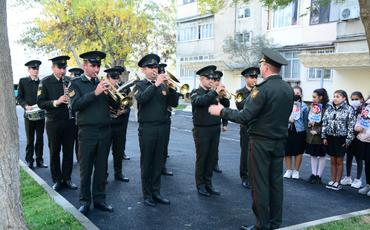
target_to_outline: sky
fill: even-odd
[[[15,1],[10,0],[7,2],[11,2],[7,5],[7,17],[9,42],[11,51],[12,66],[13,74],[13,82],[18,83],[20,78],[28,76],[27,68],[23,65],[28,61],[33,59],[37,59],[42,61],[42,65],[40,67],[40,76],[44,76],[50,73],[51,69],[50,63],[48,63],[48,57],[45,55],[37,53],[35,50],[32,50],[22,45],[17,42],[21,37],[22,35],[31,24],[33,19],[39,15],[41,11],[41,7],[37,7],[37,4],[32,8],[25,9],[24,7],[15,6],[11,3]]]

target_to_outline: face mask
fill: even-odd
[[[356,101],[351,101],[350,104],[352,106],[356,109],[360,107],[361,105],[361,101],[359,100],[354,100]]]
[[[294,95],[294,101],[301,101],[301,96],[298,95]]]

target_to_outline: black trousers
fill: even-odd
[[[163,169],[167,168],[166,167],[167,158],[168,154],[168,147],[170,138],[171,122],[171,120],[166,126],[166,135],[167,133],[166,140],[164,154],[164,158]]]
[[[126,144],[126,140],[127,130],[129,119],[130,111],[126,116],[125,114],[125,119],[123,123],[123,137],[122,142],[123,140],[122,152],[121,152],[124,156],[125,154]]]
[[[60,120],[56,121],[46,121],[46,128],[48,139],[48,143],[50,155],[50,165],[51,175],[54,182],[59,182],[71,180],[71,176],[73,164],[73,145],[75,137],[75,132],[74,127],[73,120]],[[63,155],[62,160],[62,164],[61,166],[60,153],[62,149]]]
[[[193,127],[193,136],[195,144],[196,152],[195,177],[197,189],[200,185],[204,185],[212,187],[212,181],[213,169],[217,160],[217,156],[220,136],[220,124],[215,126],[203,127]]]
[[[72,128],[74,131],[74,150],[77,162],[78,160],[79,162],[80,157],[79,156],[79,150],[78,135],[78,125],[77,127],[76,122],[77,121],[73,120],[73,128]]]
[[[112,124],[111,128],[112,132],[111,141],[111,147],[113,156],[114,168],[115,175],[120,175],[122,174],[122,170],[123,152],[126,136],[124,124]],[[126,124],[126,128],[127,130],[127,126]]]
[[[104,202],[106,197],[105,190],[105,183],[107,168],[107,159],[108,157],[111,139],[111,130],[110,126],[79,126],[79,131],[78,136],[79,140],[80,170],[80,201],[85,204],[90,203],[92,198],[94,202]],[[91,193],[91,181],[93,175],[92,190],[92,196]]]
[[[141,155],[140,160],[141,172],[142,190],[144,198],[149,198],[160,193],[161,177],[161,173],[164,161],[164,153],[168,134],[167,133],[168,131],[167,124],[157,124],[143,123],[139,125],[138,132]]]
[[[242,125],[240,127],[240,145],[241,149],[240,162],[240,177],[242,181],[247,181],[248,179],[248,153],[249,137],[247,129],[247,127]]]
[[[251,185],[252,200],[253,198],[252,208],[256,217],[256,227],[259,229],[274,229],[279,228],[282,222],[283,187],[283,158],[285,150],[285,146],[286,140],[275,140],[259,137],[250,136],[249,143],[249,177],[252,187]]]
[[[40,120],[36,121],[30,121],[29,119],[25,118],[24,117],[25,125],[25,129],[27,140],[26,151],[26,155],[25,160],[29,163],[33,163],[34,161],[33,155],[36,154],[36,162],[39,163],[43,163],[43,136],[45,125],[45,119]],[[36,135],[36,143],[34,143],[35,141],[35,133]]]

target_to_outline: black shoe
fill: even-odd
[[[242,182],[242,186],[247,189],[250,189],[250,186],[247,180],[243,180]]]
[[[28,162],[27,164],[30,169],[34,169],[34,165],[33,162]]]
[[[323,183],[320,176],[316,175],[316,177],[315,184],[319,184],[319,185],[323,184]]]
[[[215,195],[220,195],[221,193],[215,189],[214,190],[213,186],[206,186],[206,189],[210,194]]]
[[[243,225],[239,228],[242,230],[255,230],[258,229],[254,226],[256,225],[249,226]]]
[[[65,181],[64,180],[63,186],[68,189],[75,190],[79,189],[78,188],[77,185],[73,183],[69,180]]]
[[[47,168],[49,167],[42,162],[39,162],[36,164],[38,168]]]
[[[123,154],[123,160],[130,160],[130,157],[125,154]]]
[[[104,202],[94,202],[94,208],[98,209],[102,211],[113,212],[113,208],[112,206],[107,204]]]
[[[168,199],[164,198],[160,195],[153,195],[153,200],[159,203],[169,205],[170,203],[170,201]]]
[[[211,195],[207,190],[205,187],[205,185],[200,185],[198,189],[198,193],[201,195],[205,196],[210,197]]]
[[[220,169],[218,164],[213,168],[213,172],[214,171],[218,173],[222,173],[222,170]]]
[[[79,210],[82,214],[87,215],[90,210],[90,204],[85,204],[81,206],[80,206]]]
[[[144,201],[144,205],[152,207],[155,207],[156,205],[156,204],[152,198],[145,198]]]
[[[62,185],[61,182],[57,182],[52,186],[53,190],[54,190],[58,192],[59,191],[62,189]]]
[[[315,184],[316,180],[316,176],[312,174],[311,175],[309,179],[308,178],[308,183]]]
[[[161,175],[169,176],[173,176],[173,172],[168,170],[167,168],[163,168],[161,173],[163,174]]]
[[[129,182],[129,178],[122,175],[123,174],[119,174],[115,176],[115,180],[123,182]]]

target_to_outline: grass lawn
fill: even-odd
[[[319,225],[315,227],[309,228],[309,230],[335,230],[339,229],[358,230],[366,230],[370,229],[370,215],[367,215],[363,216],[359,216],[347,219],[321,225]]]
[[[52,200],[46,192],[22,169],[20,170],[21,182],[21,197],[24,217],[27,225],[29,229],[73,229],[84,229],[80,224],[71,214],[66,212]]]

